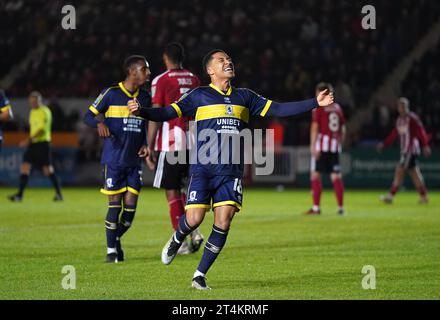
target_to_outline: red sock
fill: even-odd
[[[316,206],[320,207],[320,198],[322,190],[322,186],[321,179],[319,178],[312,178],[311,182],[313,198],[313,205]]]
[[[398,190],[398,186],[397,186],[393,184],[392,185],[390,189],[390,193],[393,197],[397,192]]]
[[[333,181],[333,185],[336,195],[338,205],[341,209],[343,207],[343,203],[344,185],[342,180],[343,179],[337,178]]]
[[[181,198],[173,198],[175,199],[171,199],[168,203],[169,205],[171,222],[174,229],[175,230],[177,230],[179,220],[180,216],[184,214],[184,207]]]
[[[427,190],[425,185],[421,185],[423,186],[417,188],[417,190],[422,197],[425,197],[427,193]]]

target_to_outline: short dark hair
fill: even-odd
[[[207,67],[211,60],[212,60],[212,56],[216,53],[221,52],[225,53],[225,51],[220,49],[214,49],[210,51],[204,56],[204,57],[202,61],[202,65],[203,69],[207,75]]]
[[[331,83],[325,82],[321,82],[316,86],[315,91],[319,91],[319,92],[327,89],[331,92],[334,92],[334,88]]]
[[[180,43],[176,42],[172,42],[165,46],[164,53],[173,63],[179,64],[183,63],[183,62],[185,58],[184,48],[183,47]]]
[[[129,73],[130,68],[141,61],[145,61],[146,63],[146,59],[144,56],[140,55],[131,55],[125,59],[123,67],[126,75],[130,74]]]

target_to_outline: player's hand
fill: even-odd
[[[327,89],[325,89],[318,94],[317,99],[319,106],[324,107],[334,103],[334,99],[333,92],[332,92]]]
[[[150,171],[154,171],[155,169],[157,160],[156,157],[154,150],[153,150],[149,148],[149,153],[147,157],[145,158],[145,162]]]
[[[137,100],[136,98],[133,99],[128,101],[127,105],[130,112],[131,113],[134,115],[138,115],[140,112],[140,105]]]
[[[312,159],[313,157],[316,161],[320,158],[321,152],[315,149],[316,148],[311,148],[311,153]]]
[[[431,148],[429,146],[425,146],[423,149],[423,153],[425,157],[426,158],[430,157],[431,153]]]
[[[381,153],[382,152],[384,148],[384,144],[382,143],[378,143],[380,144],[377,144],[376,148],[377,152]]]
[[[148,147],[145,145],[141,146],[141,147],[138,152],[138,156],[142,158],[144,158],[148,156],[149,152]]]
[[[110,136],[111,134],[109,128],[102,122],[101,122],[97,124],[98,133],[99,137],[105,138]]]

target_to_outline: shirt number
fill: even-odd
[[[338,132],[340,127],[339,117],[337,113],[333,112],[332,111],[329,115],[328,120],[329,118],[328,128],[329,126],[330,131],[334,132]]]

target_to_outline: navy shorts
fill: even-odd
[[[190,179],[187,195],[187,199],[185,209],[196,208],[214,209],[215,207],[227,205],[235,206],[240,211],[242,204],[242,179],[234,176],[213,176],[211,177],[203,175],[193,174]]]
[[[103,187],[100,191],[104,194],[109,195],[113,195],[123,193],[128,191],[136,195],[139,195],[142,185],[142,170],[140,166],[132,167],[121,167],[108,165],[104,165],[103,172],[104,180]]]

